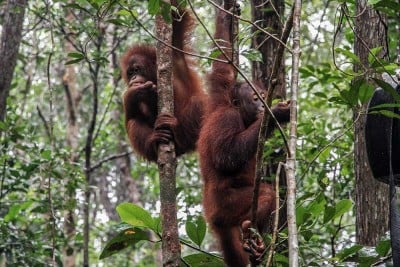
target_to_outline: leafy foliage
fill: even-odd
[[[77,266],[82,264],[84,190],[90,189],[90,263],[96,265],[100,259],[103,266],[157,266],[157,254],[160,248],[159,189],[157,167],[131,155],[124,128],[120,97],[124,89],[119,77],[118,58],[131,43],[155,42],[145,29],[152,31],[154,15],[160,13],[169,20],[169,6],[163,1],[107,1],[103,0],[71,1],[60,0],[49,3],[45,1],[30,1],[27,9],[24,36],[7,106],[6,120],[0,124],[0,261],[8,266],[48,266],[53,259],[60,267],[66,255],[75,255]],[[301,266],[348,266],[352,263],[367,267],[390,256],[390,239],[385,235],[376,247],[368,248],[356,244],[353,193],[354,186],[353,155],[352,111],[367,102],[377,86],[391,93],[396,100],[400,100],[391,85],[379,78],[351,80],[360,73],[353,72],[352,66],[360,61],[351,48],[355,37],[352,27],[344,27],[333,37],[338,22],[335,16],[338,5],[346,5],[348,13],[354,15],[355,1],[303,1],[301,91],[299,96],[298,149],[298,193],[296,217],[299,231]],[[207,252],[215,247],[201,214],[201,185],[196,156],[189,155],[180,159],[177,175],[180,236],[183,250],[182,261],[192,266],[223,266],[220,256]],[[369,3],[389,17],[388,27],[390,59],[396,56],[399,3],[394,0],[370,0]],[[94,88],[98,89],[95,129],[91,150],[91,166],[99,166],[92,170],[90,181],[86,180],[85,155],[88,126],[94,111]],[[250,46],[251,25],[242,22],[239,35],[241,55],[251,61],[261,60],[260,54]],[[374,74],[393,73],[398,65],[376,58],[382,47],[372,48],[368,58]],[[201,55],[215,57],[218,52],[209,50],[211,42],[200,24],[196,31],[194,45]],[[195,8],[208,30],[212,30],[214,8],[205,1],[193,1]],[[274,263],[278,266],[289,266],[285,251],[287,232],[284,228],[279,234],[279,244],[282,249],[275,254]],[[275,145],[282,148],[282,139],[268,141],[264,155],[267,160],[275,151]],[[71,66],[76,74],[73,88],[68,87],[66,71]],[[66,230],[67,215],[72,210],[74,231],[68,234]],[[211,61],[207,59],[200,59],[199,72],[206,73]],[[250,6],[247,1],[242,10],[242,17],[250,17]],[[106,161],[109,155],[129,154],[129,156]],[[76,118],[75,131],[72,135],[71,118]],[[244,63],[240,66],[249,74],[249,64]],[[352,25],[348,18],[343,18],[343,25]],[[395,114],[384,111],[387,116],[398,118]],[[72,109],[68,104],[71,99],[76,101]]]

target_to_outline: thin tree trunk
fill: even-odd
[[[180,260],[180,246],[178,232],[177,216],[176,197],[176,169],[177,163],[175,153],[175,147],[173,141],[168,144],[160,144],[158,150],[158,165],[160,181],[161,220],[162,226],[162,246],[163,266],[172,267],[178,267]],[[174,103],[172,83],[172,50],[158,41],[157,46],[157,82],[159,101],[159,112],[174,114]],[[172,44],[172,27],[165,22],[160,14],[156,19],[156,36],[168,44]]]
[[[66,101],[68,121],[66,127],[66,139],[67,145],[70,149],[71,153],[69,159],[71,163],[77,163],[78,158],[77,153],[79,139],[78,132],[77,114],[76,112],[78,103],[80,99],[80,94],[76,87],[77,82],[76,79],[76,71],[74,65],[66,65],[64,74],[62,78],[64,88],[66,97]],[[65,210],[64,215],[64,231],[67,241],[66,245],[63,250],[63,267],[75,267],[76,261],[76,248],[74,243],[76,232],[75,217],[74,212],[76,208],[72,205],[67,205],[69,209]],[[69,189],[66,193],[66,202],[74,202],[76,198],[76,191],[74,186],[68,186]],[[64,46],[65,55],[72,52],[75,52],[75,50],[70,42],[65,41]],[[66,10],[66,20],[71,23],[74,19],[73,15],[70,10]],[[75,179],[75,177],[71,177],[70,179]],[[74,33],[67,33],[72,35]]]
[[[4,121],[6,110],[6,100],[9,94],[12,79],[17,60],[18,51],[21,40],[25,9],[27,2],[26,0],[9,0],[5,6],[0,45],[0,68],[1,72],[0,79],[0,121]]]
[[[289,151],[286,165],[287,183],[287,192],[288,196],[287,201],[288,238],[289,248],[289,267],[296,267],[299,265],[298,258],[298,239],[296,223],[296,178],[295,174],[296,168],[296,154],[297,132],[297,101],[299,77],[300,46],[300,22],[301,8],[302,0],[294,0],[293,25],[293,46],[292,63],[291,86],[291,99],[290,120]]]
[[[388,198],[388,186],[375,180],[372,175],[368,162],[365,146],[364,127],[365,129],[365,116],[359,116],[359,114],[365,114],[366,108],[366,103],[358,110],[354,110],[354,116],[355,122],[354,131],[354,152],[355,178],[356,237],[357,243],[364,245],[374,246],[385,233],[388,229],[388,215],[389,211]],[[386,23],[386,19],[383,14],[376,12],[371,6],[367,6],[367,0],[358,0],[356,4],[357,15],[355,19],[356,36],[354,45],[356,54],[360,59],[362,63],[354,66],[355,72],[366,72],[365,79],[372,78],[366,75],[371,75],[370,67],[368,63],[368,54],[371,48],[378,47],[383,47],[379,57],[387,56],[386,33],[385,27]]]

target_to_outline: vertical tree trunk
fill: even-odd
[[[169,144],[160,144],[158,150],[158,165],[160,181],[161,220],[162,226],[162,245],[163,267],[178,267],[180,260],[180,246],[178,232],[177,216],[176,197],[176,167],[177,163],[175,153],[174,143],[170,142]],[[159,42],[157,44],[157,82],[159,101],[158,99],[159,112],[174,114],[174,103],[172,83],[172,49]],[[168,44],[172,43],[172,26],[167,24],[159,14],[156,19],[156,34],[158,38]]]
[[[284,58],[284,54],[278,53],[280,43],[254,27],[253,30],[254,36],[252,42],[253,49],[258,49],[262,55],[262,62],[252,62],[252,80],[261,82],[268,89],[274,82],[273,93],[273,98],[286,98],[286,86]],[[282,38],[283,28],[282,16],[284,15],[284,0],[265,1],[259,0],[252,0],[251,4],[252,16],[252,22],[258,22],[259,25],[278,38]],[[272,157],[265,163],[265,170],[262,170],[264,176],[273,177],[277,170],[279,162],[276,158],[282,158],[285,152],[283,149],[278,151],[276,157]],[[286,224],[286,203],[280,208],[279,217],[279,225],[282,226]],[[281,188],[286,188],[286,175],[282,169],[279,182]],[[278,71],[273,71],[275,59],[279,61]],[[286,190],[281,190],[280,199],[286,199]],[[282,247],[287,247],[283,243]],[[286,40],[281,41],[286,42]]]
[[[294,0],[293,19],[293,45],[291,83],[291,97],[290,120],[289,149],[285,171],[287,175],[287,209],[288,231],[289,257],[289,267],[295,267],[299,266],[298,245],[298,238],[296,220],[296,155],[297,133],[297,100],[299,80],[300,49],[300,21],[302,0]]]
[[[76,71],[74,65],[66,65],[62,79],[66,97],[66,101],[68,121],[66,127],[66,139],[67,145],[70,149],[71,153],[68,159],[73,163],[77,163],[77,153],[79,138],[78,133],[77,112],[76,114],[77,105],[80,99],[80,94],[76,87],[77,82],[76,79]],[[75,205],[67,205],[69,209],[65,210],[64,215],[64,231],[67,241],[66,245],[63,250],[63,267],[75,267],[76,261],[76,248],[74,243],[76,230],[74,210],[75,212]],[[76,195],[75,187],[71,185],[66,193],[66,201],[70,203],[75,201]],[[65,41],[64,47],[65,55],[75,51],[71,43]],[[74,17],[70,10],[66,10],[66,20],[71,23],[74,19]],[[66,33],[69,34],[73,35],[73,33]],[[70,178],[75,180],[75,177]]]
[[[389,195],[388,186],[375,180],[372,175],[368,162],[365,145],[364,129],[365,127],[365,116],[358,114],[365,114],[366,108],[365,104],[358,110],[354,110],[355,125],[354,128],[354,154],[355,176],[356,224],[356,239],[359,244],[372,246],[376,245],[380,238],[388,229],[388,214],[389,210],[388,193]],[[370,78],[372,74],[368,61],[368,54],[370,49],[376,47],[384,47],[378,56],[383,57],[387,55],[385,30],[386,20],[384,14],[378,14],[371,6],[367,6],[367,0],[358,0],[356,4],[356,11],[355,21],[356,35],[354,47],[356,55],[360,58],[362,64],[354,65],[355,72],[366,72],[364,79]]]
[[[5,6],[1,37],[0,42],[0,69],[1,73],[0,78],[0,121],[4,121],[6,110],[6,100],[9,94],[12,79],[17,60],[17,58],[19,47],[21,41],[23,24],[25,9],[27,2],[26,0],[9,0]]]
[[[281,61],[276,77],[271,77],[273,65],[276,58],[277,50],[280,43],[276,40],[255,28],[253,28],[253,32],[257,32],[253,38],[252,43],[253,48],[260,51],[262,55],[262,62],[253,61],[252,76],[253,80],[262,82],[267,89],[272,82],[276,88],[274,91],[274,97],[283,98],[286,96],[286,87],[284,63],[284,57],[277,59]],[[282,34],[283,28],[281,17],[284,13],[284,0],[278,0],[266,1],[264,0],[252,0],[251,8],[252,12],[252,21],[257,22],[258,25],[272,34],[277,38],[280,38]]]

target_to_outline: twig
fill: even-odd
[[[278,235],[279,215],[280,205],[279,186],[279,182],[282,165],[283,167],[285,163],[279,162],[276,175],[275,182],[275,187],[276,197],[275,199],[276,203],[275,208],[274,225],[271,242],[270,243],[270,248],[267,261],[266,266],[267,267],[271,266],[276,243],[277,235]]]
[[[129,152],[119,153],[121,154],[116,154],[109,156],[94,164],[90,167],[89,171],[92,172],[98,168],[102,166],[102,164],[103,164],[110,161],[120,158],[125,157],[131,154],[133,152],[131,151],[127,151]]]
[[[49,140],[51,140],[51,135],[50,128],[47,121],[42,112],[39,106],[36,107],[39,116],[43,122],[47,136],[49,137]]]

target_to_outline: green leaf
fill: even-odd
[[[368,113],[371,114],[378,114],[391,118],[395,118],[400,119],[400,115],[392,111],[386,110],[380,110],[378,111],[372,111]]]
[[[21,206],[18,204],[11,206],[4,218],[4,220],[6,223],[11,221],[15,219],[19,213],[21,209]]]
[[[360,60],[358,56],[353,53],[349,50],[348,50],[341,48],[337,48],[334,50],[338,53],[343,55],[353,63],[360,63]]]
[[[383,104],[377,105],[373,107],[368,108],[371,110],[377,110],[391,108],[400,108],[400,104],[390,103],[386,103],[388,104]]]
[[[186,256],[183,258],[185,262],[189,264],[190,266],[203,267],[224,267],[225,265],[221,257],[215,256],[216,257],[203,253],[196,253],[198,254],[193,254]],[[186,265],[181,265],[184,266],[188,266]]]
[[[362,104],[367,103],[371,98],[375,90],[374,86],[371,86],[373,85],[366,83],[362,83],[360,87],[358,93],[358,98]]]
[[[376,61],[377,56],[376,55],[381,51],[383,47],[374,47],[376,48],[372,48],[368,55],[368,62],[371,64]]]
[[[194,222],[188,221],[187,220],[186,227],[186,231],[189,238],[196,244],[200,247],[202,242],[203,242],[206,232],[206,224],[202,216],[198,217],[196,224]]]
[[[334,217],[335,213],[335,208],[331,206],[327,206],[325,209],[324,216],[324,223],[327,223],[328,222]]]
[[[171,10],[171,5],[164,2],[161,2],[161,14],[165,22],[169,23],[170,24],[172,23]]]
[[[384,81],[379,79],[373,78],[373,79],[378,85],[380,87],[387,92],[390,93],[395,100],[396,102],[400,102],[400,96],[392,86],[388,83]]]
[[[151,230],[155,230],[155,225],[154,220],[148,212],[142,208],[134,204],[130,203],[123,203],[119,205],[118,205],[116,209],[122,221],[127,223],[133,226],[140,227],[150,228]]]
[[[154,15],[156,15],[158,12],[160,8],[160,0],[150,0],[148,4],[148,10],[149,14]]]
[[[43,159],[49,161],[52,159],[52,154],[51,150],[42,150],[40,154]]]
[[[65,65],[69,65],[77,63],[83,60],[83,58],[79,59],[77,59],[71,60],[66,62]]]
[[[302,225],[303,224],[305,219],[306,209],[304,207],[300,206],[296,208],[296,222],[298,226]]]
[[[390,240],[381,240],[377,245],[375,249],[378,254],[382,257],[387,256],[391,248],[391,244]]]
[[[126,248],[137,243],[142,240],[149,240],[149,234],[145,231],[141,229],[132,227],[131,225],[123,224],[119,227],[121,228],[117,235],[111,238],[106,244],[100,255],[99,259],[103,259],[108,257],[116,253],[117,253]]]
[[[110,19],[106,21],[109,23],[111,23],[118,26],[127,26],[128,24],[127,22],[121,19]]]
[[[320,195],[309,205],[308,210],[309,212],[314,215],[317,216],[323,212],[325,208],[326,201],[323,195]]]
[[[361,245],[355,245],[349,248],[346,248],[341,251],[337,254],[337,257],[342,261],[351,256],[355,254],[364,247]]]
[[[84,55],[82,53],[74,52],[70,52],[72,53],[68,53],[68,57],[74,58],[76,59],[80,59],[84,58]]]
[[[341,216],[352,209],[353,204],[351,200],[349,199],[344,199],[340,201],[336,204],[335,210],[335,214],[333,218],[337,218]]]

